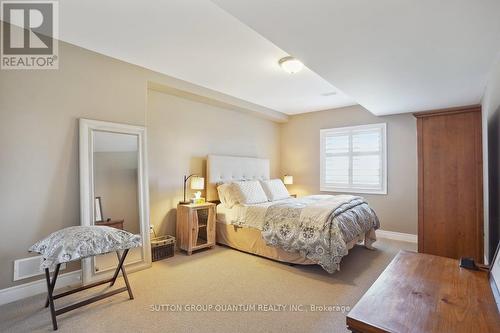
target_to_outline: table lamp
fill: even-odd
[[[192,174],[188,176],[184,175],[184,190],[183,195],[184,193],[183,199],[185,199],[179,203],[184,204],[189,204],[190,202],[186,200],[186,184],[189,179],[192,178],[190,188],[194,190],[203,190],[204,188],[204,178],[198,176],[194,174]],[[201,196],[201,192],[198,192],[198,196]]]

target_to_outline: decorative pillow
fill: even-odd
[[[238,204],[238,199],[235,193],[233,184],[231,183],[224,183],[218,186],[217,187],[217,188],[219,199],[227,208],[231,208],[236,204]]]
[[[261,181],[262,188],[263,188],[266,194],[269,201],[273,201],[278,200],[285,199],[290,197],[290,195],[284,184],[281,179],[273,179],[269,180]]]
[[[239,181],[233,183],[235,193],[239,203],[242,204],[254,204],[258,203],[267,202],[268,199],[259,181],[255,180],[256,181]]]
[[[44,239],[31,246],[29,251],[41,254],[44,259],[40,266],[42,270],[53,266],[59,263],[64,263],[91,256],[142,246],[141,235],[135,235],[127,231],[105,226],[76,226],[62,229],[53,233]]]

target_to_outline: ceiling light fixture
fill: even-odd
[[[282,68],[282,69],[288,73],[293,74],[299,72],[304,67],[303,63],[299,60],[291,56],[286,56],[288,57],[281,58],[278,63]]]

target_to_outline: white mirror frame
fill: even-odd
[[[143,244],[142,249],[142,260],[129,263],[126,264],[127,271],[131,272],[151,267],[150,229],[149,216],[149,196],[147,166],[146,131],[145,127],[131,125],[85,119],[79,119],[79,140],[80,150],[79,154],[80,162],[80,194],[81,226],[88,226],[94,225],[94,189],[93,160],[93,131],[103,131],[124,134],[138,135],[138,190],[140,226],[140,230]],[[86,284],[111,277],[115,269],[104,270],[98,273],[95,272],[95,262],[94,257],[82,259],[82,273],[83,283]]]

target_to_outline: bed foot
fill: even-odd
[[[369,250],[373,250],[372,251],[376,250],[376,248],[372,246],[372,243],[369,244],[365,243],[364,246],[366,248]]]

